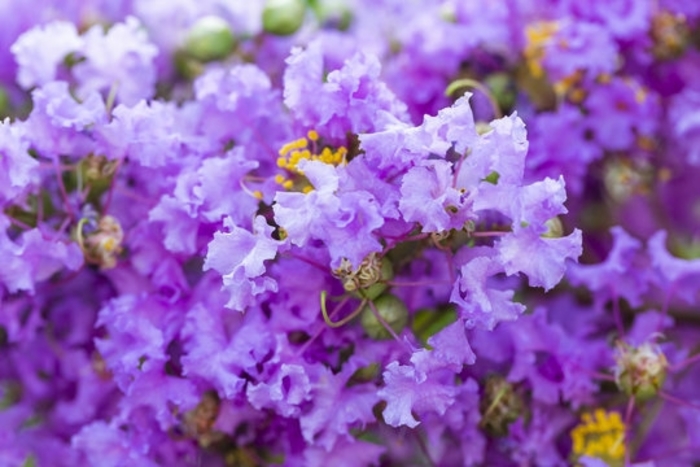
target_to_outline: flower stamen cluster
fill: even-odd
[[[103,216],[95,223],[86,217],[82,218],[78,224],[76,230],[76,239],[78,244],[82,251],[87,262],[98,265],[102,269],[110,269],[116,266],[117,257],[122,251],[122,243],[124,238],[124,234],[121,225],[117,219],[109,215]],[[88,233],[84,232],[88,229]]]
[[[572,430],[571,435],[573,445],[572,454],[577,460],[584,456],[600,459],[611,467],[622,466],[624,461],[625,451],[625,435],[626,427],[618,412],[607,412],[602,409],[597,409],[592,413],[584,413],[581,418],[581,423]]]
[[[303,160],[317,161],[334,166],[343,165],[347,163],[346,157],[348,152],[347,147],[341,146],[336,149],[326,146],[321,149],[319,142],[319,134],[314,130],[309,130],[306,137],[304,137],[290,142],[282,146],[279,151],[279,155],[277,162],[277,166],[284,169],[291,173],[291,178],[278,173],[274,180],[286,190],[292,190],[297,184],[293,177],[296,175],[304,175],[303,171],[297,165]],[[305,193],[310,191],[314,188],[306,182],[300,184],[300,190]]]

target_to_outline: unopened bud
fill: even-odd
[[[379,315],[389,326],[395,333],[401,332],[406,325],[408,320],[408,311],[404,303],[397,297],[391,294],[387,294],[380,297],[373,302],[375,308]],[[378,340],[392,338],[391,334],[377,318],[374,312],[368,304],[362,312],[361,321],[363,327],[368,336]]]
[[[562,237],[564,232],[563,225],[561,221],[558,217],[553,217],[546,221],[545,226],[547,227],[547,231],[541,235],[546,238],[558,238]]]
[[[668,363],[665,356],[657,344],[648,342],[636,347],[620,342],[617,347],[616,357],[615,380],[620,390],[629,396],[633,396],[638,401],[645,401],[657,395],[661,389],[667,375]]]
[[[304,0],[267,0],[263,12],[262,20],[264,30],[272,34],[284,36],[293,34],[300,28],[304,21],[306,11],[306,6]]]
[[[219,17],[215,16],[204,16],[196,21],[191,27],[188,33],[184,48],[184,52],[190,57],[202,62],[206,62],[220,60],[226,57],[233,51],[235,44],[235,40],[229,25],[226,21]]]

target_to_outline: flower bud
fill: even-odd
[[[514,385],[506,380],[503,376],[497,375],[492,375],[486,378],[483,390],[483,395],[480,402],[480,412],[482,416],[480,423],[480,427],[487,433],[492,436],[500,437],[508,435],[509,425],[518,419],[522,416],[527,416],[527,408],[523,399]]]
[[[380,317],[390,326],[393,331],[397,333],[401,332],[407,323],[408,317],[408,311],[404,303],[397,297],[391,294],[387,294],[380,297],[373,302],[376,309]],[[392,337],[388,330],[384,326],[377,318],[369,305],[367,305],[362,312],[361,321],[363,327],[368,336],[376,340],[387,339]]]
[[[456,321],[457,315],[455,308],[451,306],[434,309],[421,309],[416,312],[412,319],[411,329],[416,337],[426,346],[428,339],[443,329]]]
[[[637,401],[645,401],[657,395],[661,388],[667,375],[668,363],[665,356],[657,344],[648,342],[636,347],[621,342],[617,344],[615,375],[615,380],[620,390],[629,396],[635,397]]]
[[[546,221],[545,226],[547,227],[547,231],[541,235],[546,238],[559,238],[563,236],[564,231],[563,226],[561,220],[557,217],[553,217]]]
[[[228,23],[220,17],[214,16],[204,16],[196,21],[191,27],[188,33],[184,48],[184,52],[190,57],[202,62],[207,62],[216,60],[220,60],[226,57],[233,51],[235,44],[235,40]]]
[[[293,34],[300,28],[304,20],[306,6],[304,0],[267,0],[263,12],[262,20],[263,24],[263,29],[271,34],[284,36]]]

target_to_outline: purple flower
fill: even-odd
[[[358,266],[369,253],[381,251],[381,245],[372,233],[384,224],[375,199],[371,194],[363,191],[338,192],[339,180],[345,173],[339,168],[319,162],[312,161],[299,165],[315,189],[308,193],[284,192],[277,192],[274,205],[275,221],[288,233],[288,240],[293,244],[304,247],[312,238],[323,240],[328,247],[331,258],[331,268],[338,268],[343,258],[348,259],[353,266]]]
[[[511,301],[515,292],[507,287],[499,287],[499,282],[495,277],[503,272],[503,266],[491,251],[484,251],[480,254],[477,254],[461,267],[459,277],[454,286],[450,301],[459,306],[460,314],[465,320],[469,328],[476,326],[492,329],[500,322],[516,319],[525,309],[524,305]]]
[[[588,139],[586,133],[589,128],[589,123],[584,114],[580,109],[564,102],[556,111],[540,113],[528,120],[530,146],[526,163],[528,167],[533,173],[528,175],[534,180],[540,180],[542,175],[554,178],[563,175],[569,191],[575,194],[581,193],[584,188],[584,179],[590,163],[601,158],[603,154],[602,148]]]
[[[254,297],[267,291],[277,291],[277,285],[273,278],[264,275],[266,270],[264,262],[275,258],[282,243],[272,238],[273,228],[267,224],[263,216],[258,216],[253,223],[254,232],[250,232],[234,225],[230,218],[224,219],[224,225],[230,232],[217,232],[210,243],[204,265],[204,270],[213,269],[222,275],[223,287],[230,293],[230,298],[226,306],[232,309],[243,311],[249,306],[255,303]]]
[[[613,246],[604,262],[594,265],[570,264],[567,277],[573,285],[584,285],[595,293],[594,298],[599,307],[603,307],[608,300],[613,299],[624,298],[634,307],[641,305],[643,295],[649,288],[650,277],[647,260],[642,250],[642,243],[629,235],[622,227],[617,226],[610,229],[614,241]]]
[[[662,230],[653,235],[648,241],[648,253],[651,259],[652,266],[656,277],[654,281],[669,295],[678,296],[688,303],[694,303],[698,298],[698,290],[696,286],[700,271],[700,259],[688,260],[683,259],[672,256],[665,247],[667,232]]]
[[[631,79],[624,79],[614,78],[607,84],[594,87],[584,103],[589,112],[589,119],[595,140],[605,149],[620,151],[634,149],[639,136],[652,137],[657,130],[658,116],[661,111],[657,97],[641,84]]]
[[[347,387],[348,382],[352,376],[360,367],[360,359],[352,359],[344,365],[340,373],[334,374],[328,369],[322,369],[312,383],[312,390],[310,396],[313,401],[313,407],[300,417],[300,426],[305,440],[311,445],[315,444],[329,451],[333,449],[338,445],[354,439],[351,434],[351,429],[365,426],[375,422],[376,418],[373,412],[373,407],[379,400],[375,387],[371,385],[358,385]]]
[[[22,290],[30,292],[34,292],[37,283],[47,280],[54,274],[66,268],[74,271],[83,265],[83,256],[78,246],[74,243],[68,243],[52,234],[48,234],[37,228],[27,231],[15,241],[8,237],[6,231],[9,225],[7,218],[0,218],[0,244],[0,253],[4,259],[4,264],[0,272],[0,280],[7,289],[12,293]]]
[[[597,24],[580,21],[565,20],[558,23],[557,31],[554,36],[545,47],[543,64],[548,73],[551,80],[555,82],[563,80],[570,77],[579,71],[583,71],[590,77],[614,72],[618,65],[618,46],[611,37],[607,29]]]
[[[285,103],[299,122],[305,127],[315,129],[333,140],[342,140],[347,132],[362,133],[382,129],[390,119],[384,114],[407,121],[406,108],[378,78],[380,70],[379,60],[373,56],[359,52],[348,59],[339,70],[330,71],[324,79],[324,54],[321,43],[317,41],[310,43],[304,51],[296,47],[287,61],[288,66],[285,72]]]
[[[59,68],[69,54],[78,53],[82,50],[83,42],[74,24],[66,21],[56,21],[40,26],[36,26],[20,35],[12,46],[11,50],[18,65],[17,78],[17,83],[26,89],[36,86],[42,86],[56,79]]]
[[[39,182],[38,161],[28,155],[29,143],[21,128],[11,124],[9,121],[0,122],[0,202],[4,204],[26,192]]]
[[[405,220],[409,222],[419,222],[424,232],[439,232],[455,228],[460,230],[468,219],[476,217],[468,211],[465,196],[452,186],[454,180],[451,164],[443,160],[424,161],[424,162],[408,171],[402,180],[401,192],[402,196],[399,206]]]
[[[383,374],[385,386],[377,392],[379,397],[387,402],[386,407],[383,412],[384,421],[391,426],[397,427],[404,425],[414,429],[420,422],[413,415],[414,410],[419,415],[426,412],[433,412],[439,415],[444,414],[446,409],[454,403],[457,390],[451,383],[437,381],[419,369],[411,365],[402,365],[394,361],[389,364]]]
[[[83,36],[84,45],[81,53],[85,60],[75,65],[72,71],[79,84],[79,94],[83,95],[93,91],[109,92],[112,88],[116,89],[116,101],[132,107],[142,99],[150,99],[155,91],[156,72],[153,61],[158,52],[157,48],[149,43],[146,32],[136,18],[128,17],[125,22],[115,24],[106,33],[100,25],[91,27]]]
[[[544,238],[535,231],[529,229],[525,229],[517,234],[508,234],[500,240],[497,247],[505,272],[509,275],[521,272],[527,275],[530,285],[541,287],[547,291],[556,285],[562,278],[566,270],[566,260],[575,260],[581,255],[581,231],[577,229],[567,237],[559,238]]]

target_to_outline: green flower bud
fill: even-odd
[[[506,72],[490,74],[485,80],[485,84],[491,91],[500,108],[505,109],[511,109],[515,106],[516,94],[515,89],[510,77]]]
[[[372,363],[367,366],[357,369],[353,374],[348,381],[346,385],[347,387],[351,387],[358,384],[362,384],[370,382],[376,379],[380,372],[379,369],[379,365],[376,363]]]
[[[412,320],[411,328],[414,333],[421,341],[426,346],[428,339],[449,325],[455,322],[457,318],[457,314],[454,307],[450,306],[437,309],[422,309],[416,312]]]
[[[617,345],[615,373],[615,380],[620,390],[629,396],[635,397],[637,401],[642,402],[650,399],[659,393],[667,375],[668,363],[658,344],[647,342],[635,348],[622,342]]]
[[[184,48],[186,55],[199,61],[206,62],[220,60],[230,55],[235,46],[235,39],[228,23],[220,17],[214,16],[206,16],[197,20],[191,27],[188,33]]]
[[[401,332],[407,323],[408,317],[408,311],[404,303],[397,297],[391,294],[387,294],[380,297],[373,302],[376,309],[383,320],[397,333]],[[362,312],[361,321],[363,327],[368,336],[376,340],[387,339],[392,337],[388,330],[384,326],[377,318],[368,304]]]
[[[263,12],[262,22],[264,30],[272,34],[284,36],[293,34],[300,28],[304,20],[306,11],[306,3],[302,0],[267,0]]]
[[[563,226],[561,220],[557,217],[548,219],[545,224],[547,228],[546,232],[542,234],[542,237],[547,238],[559,238],[563,236],[564,231]]]

